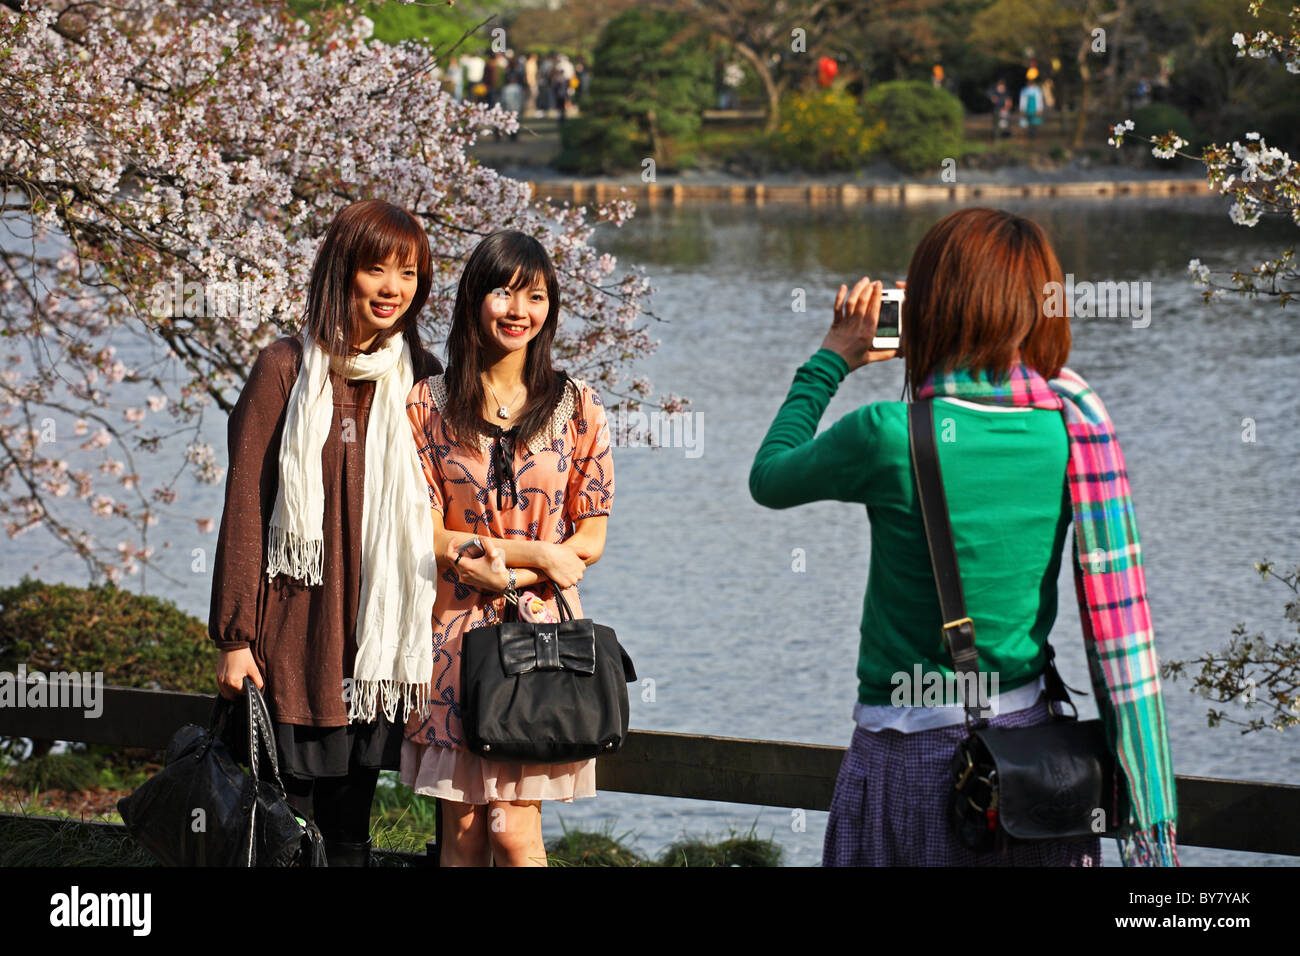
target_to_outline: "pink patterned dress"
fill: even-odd
[[[583,518],[611,514],[614,481],[610,434],[604,407],[597,393],[581,381],[571,381],[548,424],[526,444],[506,442],[512,454],[517,501],[508,492],[499,500],[502,487],[489,438],[475,448],[459,444],[445,426],[441,414],[447,398],[443,375],[419,381],[408,396],[407,409],[430,494],[431,506],[442,515],[447,530],[476,532],[501,539],[515,537],[561,543],[572,534],[575,523]],[[501,622],[505,599],[460,583],[450,568],[440,576],[433,613],[432,648],[434,659],[430,716],[425,720],[414,715],[407,724],[401,757],[401,780],[418,793],[469,804],[485,804],[491,801],[562,800],[595,796],[595,759],[566,764],[530,765],[484,759],[465,749],[459,689],[461,638],[466,629]],[[545,600],[549,610],[559,616],[551,586],[529,587]],[[565,590],[565,598],[575,616],[583,615],[576,587]]]

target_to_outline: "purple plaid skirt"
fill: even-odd
[[[823,850],[823,866],[1101,866],[1100,837],[1050,841],[1017,841],[1002,849],[980,854],[965,847],[952,835],[946,816],[950,759],[966,733],[963,724],[907,734],[892,730],[873,732],[857,727],[836,779]],[[1041,696],[1034,706],[990,719],[991,726],[1016,727],[1036,725],[1050,719],[1046,699]]]

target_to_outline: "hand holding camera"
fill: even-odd
[[[905,282],[897,282],[897,289],[885,290],[882,283],[864,276],[850,290],[842,284],[836,296],[833,321],[821,347],[835,351],[845,359],[850,371],[869,363],[887,360],[897,355],[901,344],[901,321]]]

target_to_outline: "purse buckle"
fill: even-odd
[[[973,620],[969,617],[965,617],[943,624],[942,631],[944,645],[951,654],[952,650],[950,635],[950,631],[960,628],[963,624],[970,624],[973,631]]]
[[[974,771],[975,767],[969,751],[962,751],[966,759],[966,766],[959,777],[954,784],[954,788],[959,791],[963,791],[967,781]]]

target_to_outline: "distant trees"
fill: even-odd
[[[605,24],[594,52],[594,76],[580,117],[565,123],[562,132],[564,150],[557,163],[558,167],[588,174],[640,168],[645,160],[652,160],[656,168],[674,169],[689,158],[699,132],[701,110],[709,105],[713,92],[713,69],[706,38],[700,35],[682,14],[656,10],[629,10]]]

